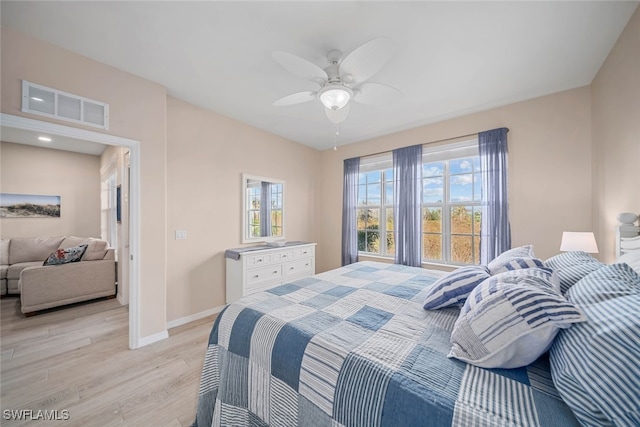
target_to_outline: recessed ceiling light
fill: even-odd
[[[43,136],[38,137],[39,140],[45,142],[51,142],[52,140],[51,138]]]
[[[31,97],[31,99],[35,101],[41,102],[45,101],[41,98],[37,97]]]

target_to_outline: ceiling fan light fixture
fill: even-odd
[[[352,89],[342,85],[326,85],[319,91],[318,96],[323,105],[328,109],[333,110],[339,110],[348,104],[353,95]]]

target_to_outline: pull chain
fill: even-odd
[[[336,151],[337,151],[337,138],[339,135],[338,123],[336,121],[336,132],[334,138],[334,145],[333,150]]]

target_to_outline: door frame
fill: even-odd
[[[140,141],[98,132],[86,130],[29,118],[0,113],[0,122],[2,126],[34,131],[116,146],[129,147],[131,164],[130,171],[129,206],[130,211],[129,222],[130,257],[129,262],[129,345],[130,349],[140,348],[140,312],[139,289],[140,207]]]

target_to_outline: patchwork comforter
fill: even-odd
[[[360,427],[441,426],[568,426],[579,425],[570,410],[557,394],[550,377],[548,361],[544,356],[525,368],[507,370],[479,368],[447,357],[450,347],[449,338],[459,310],[455,308],[427,311],[422,308],[426,290],[442,274],[431,270],[372,262],[360,262],[246,297],[228,306],[217,319],[211,332],[201,380],[195,426],[356,426]]]

